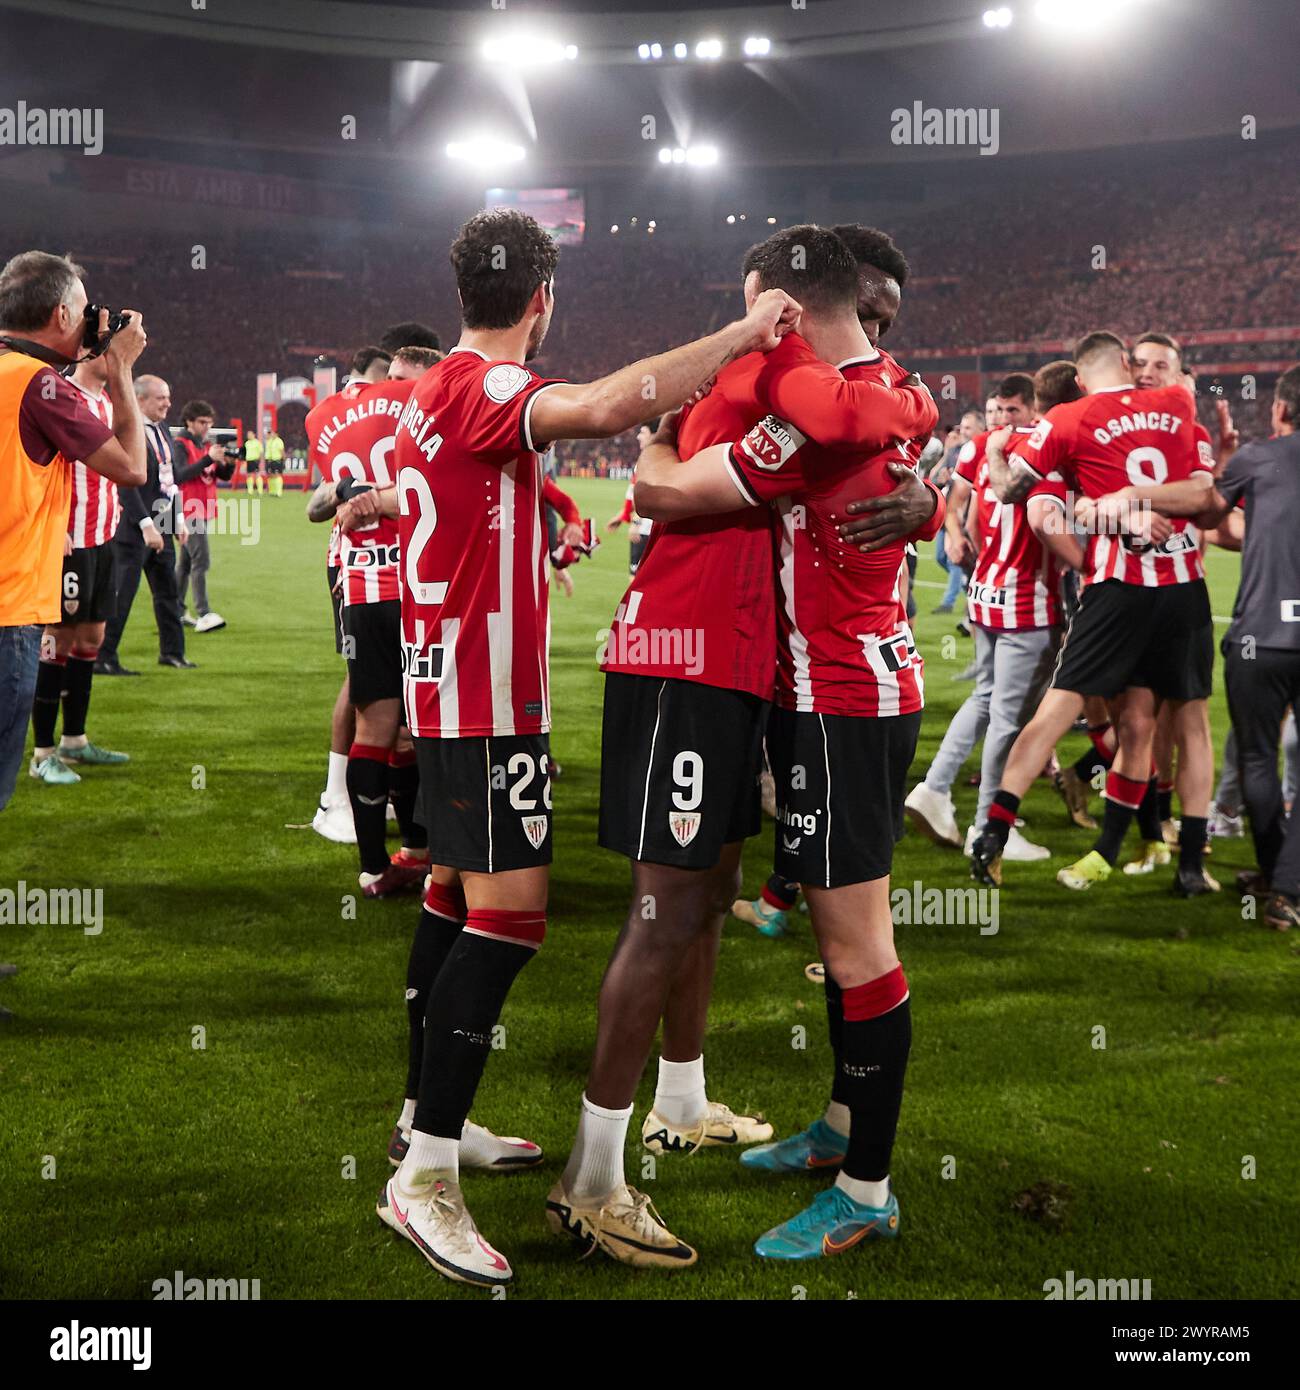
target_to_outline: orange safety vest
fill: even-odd
[[[61,454],[44,467],[30,458],[22,447],[19,419],[20,408],[30,381],[46,364],[17,350],[0,354],[0,627],[54,623],[60,621],[63,550],[72,492],[72,469]]]

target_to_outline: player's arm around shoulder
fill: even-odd
[[[676,442],[677,413],[663,416],[657,431],[639,457],[636,466],[633,504],[637,514],[655,521],[666,521],[692,516],[733,511],[747,503],[757,505],[757,500],[742,492],[730,464],[731,445],[719,444],[702,450],[687,460],[681,459]]]
[[[988,436],[985,449],[988,466],[989,486],[1000,502],[1007,504],[1022,501],[1041,480],[1033,468],[1017,455],[1007,453],[1013,430],[1009,426],[995,431]]]

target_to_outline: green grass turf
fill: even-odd
[[[89,770],[79,788],[42,788],[24,777],[0,825],[0,884],[103,888],[105,930],[91,938],[72,925],[0,928],[0,955],[22,968],[0,991],[16,1017],[0,1026],[0,1291],[9,1296],[146,1297],[161,1276],[259,1278],[263,1298],[483,1298],[441,1280],[372,1214],[405,1069],[404,971],[416,911],[411,899],[340,907],[356,886],[354,852],[287,825],[309,821],[323,783],[329,711],[340,680],[323,584],[324,531],[306,524],[297,494],[262,502],[259,544],[216,539],[211,594],[230,628],[189,641],[197,672],[156,668],[150,607],[139,599],[120,655],[142,678],[96,682],[90,729],[97,742],[131,752],[130,767]],[[1031,834],[1054,851],[1050,864],[1009,867],[997,936],[958,926],[903,926],[898,937],[914,996],[915,1038],[894,1173],[903,1213],[903,1239],[809,1266],[770,1266],[749,1253],[755,1235],[799,1209],[819,1183],[749,1175],[727,1151],[659,1161],[657,1175],[643,1177],[638,1125],[653,1091],[648,1068],[628,1153],[628,1174],[702,1255],[697,1269],[667,1276],[582,1260],[543,1230],[542,1203],[568,1152],[593,1035],[595,991],[630,890],[626,864],[595,846],[600,694],[596,649],[626,578],[625,532],[576,570],[577,596],[554,598],[555,849],[549,942],[521,977],[505,1010],[506,1048],[491,1057],[474,1114],[499,1131],[529,1135],[547,1149],[545,1171],[511,1177],[470,1175],[466,1190],[480,1227],[511,1256],[518,1298],[790,1298],[797,1284],[812,1298],[1039,1298],[1049,1277],[1150,1278],[1156,1298],[1294,1295],[1297,1285],[1295,941],[1248,922],[1230,895],[1183,905],[1168,896],[1168,873],[1069,895],[1052,876],[1088,844],[1045,782],[1026,798]],[[797,936],[775,943],[728,922],[706,1055],[711,1096],[760,1109],[786,1134],[821,1110],[830,1067],[820,992],[802,974],[815,952],[804,916]],[[929,706],[915,772],[922,772],[968,686],[953,681],[971,651],[949,618],[930,616],[941,577],[927,546],[919,593]],[[964,886],[965,863],[908,833],[895,856],[895,883]],[[619,508],[624,485],[577,481],[572,489],[599,523]],[[1230,612],[1237,559],[1211,556],[1215,613]],[[1210,865],[1226,884],[1249,860],[1248,841],[1218,842]],[[1060,1184],[1046,1221],[1013,1209],[1017,1195],[1040,1184]],[[755,892],[769,869],[771,824],[746,857],[746,885]],[[1227,730],[1223,697],[1215,695],[1215,741]],[[961,785],[958,807],[968,817],[976,792]],[[796,1025],[807,1027],[807,1049],[791,1047]],[[206,1028],[206,1051],[191,1047],[194,1027]],[[1258,1176],[1243,1180],[1243,1155],[1253,1155]]]

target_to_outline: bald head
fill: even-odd
[[[171,402],[169,385],[161,378],[155,375],[144,374],[136,378],[133,383],[134,389],[141,412],[149,422],[161,423],[169,413]]]

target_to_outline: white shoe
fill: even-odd
[[[615,1260],[636,1267],[680,1268],[694,1265],[699,1257],[694,1249],[677,1238],[663,1225],[648,1196],[625,1184],[598,1205],[582,1206],[572,1201],[564,1191],[561,1179],[548,1196],[546,1210],[548,1225],[554,1234],[569,1234],[589,1254],[598,1248]]]
[[[909,820],[918,831],[938,845],[956,848],[964,843],[957,825],[951,796],[938,794],[921,781],[905,799],[904,807]]]
[[[197,620],[187,612],[181,614],[181,621],[184,626],[192,628],[197,628]]]
[[[647,1115],[642,1128],[642,1144],[650,1151],[661,1154],[690,1153],[704,1147],[745,1145],[766,1142],[774,1137],[774,1127],[764,1120],[761,1114],[737,1115],[721,1102],[708,1102],[705,1114],[696,1125],[686,1129],[673,1125],[653,1109]]]
[[[1240,814],[1232,815],[1219,809],[1216,803],[1211,802],[1207,832],[1208,838],[1240,838],[1245,835],[1243,818]]]
[[[483,1239],[466,1207],[459,1184],[442,1180],[434,1182],[427,1190],[417,1193],[404,1193],[395,1174],[386,1184],[378,1199],[376,1212],[384,1223],[411,1241],[437,1271],[452,1280],[485,1287],[508,1284],[512,1278],[512,1271],[506,1259]]]
[[[514,1136],[498,1136],[486,1128],[466,1119],[463,1126],[460,1142],[459,1165],[461,1169],[475,1169],[502,1172],[510,1172],[539,1165],[544,1159],[543,1149],[530,1141]],[[390,1138],[388,1157],[393,1167],[399,1167],[409,1149],[410,1131],[395,1127]]]
[[[328,804],[323,796],[313,819],[312,828],[323,837],[334,842],[356,845],[356,836],[350,802],[345,800]]]
[[[1048,848],[1032,843],[1023,836],[1014,826],[1010,831],[1003,853],[1004,860],[1012,862],[1033,862],[1048,859],[1051,853]]]
[[[194,625],[196,633],[204,633],[226,627],[226,622],[218,613],[210,612],[198,618]]]

